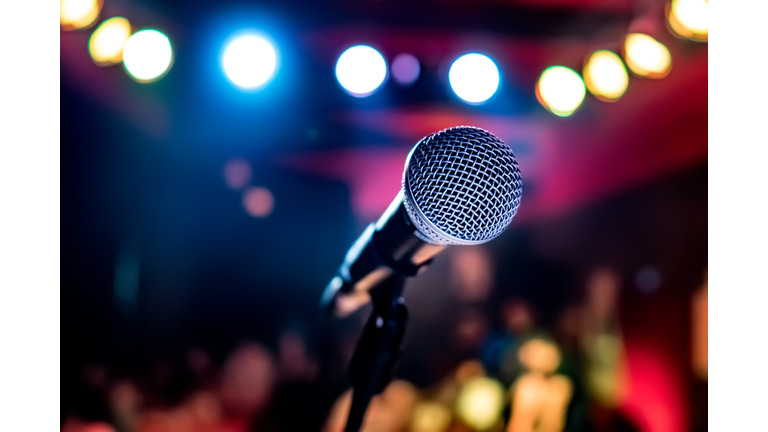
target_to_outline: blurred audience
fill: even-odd
[[[601,406],[608,408],[615,408],[622,402],[626,388],[626,375],[623,342],[619,326],[618,307],[620,284],[619,276],[613,270],[602,268],[592,273],[587,285],[587,298],[581,318],[582,329],[581,340],[582,353],[585,359],[585,368],[584,373],[588,390],[595,401]]]
[[[554,341],[543,335],[538,335],[528,340],[521,345],[518,352],[519,361],[523,371],[515,381],[510,391],[512,404],[508,432],[559,432],[564,430],[567,409],[573,394],[573,385],[569,378],[556,373],[561,361],[560,351]]]
[[[266,413],[275,384],[277,367],[271,353],[263,346],[253,343],[249,343],[241,346],[234,352],[224,366],[219,387],[219,393],[226,431],[247,431],[249,423],[256,418],[260,420]]]
[[[518,351],[520,341],[534,331],[534,314],[529,304],[521,299],[513,298],[502,303],[501,310],[502,330],[491,333],[485,341],[481,353],[482,358],[488,371],[496,376],[506,384],[510,385],[519,372]]]
[[[447,334],[448,345],[441,358],[432,359],[430,365],[442,378],[430,387],[421,389],[402,379],[396,379],[372,401],[365,419],[363,432],[557,432],[638,430],[618,414],[626,386],[624,352],[618,313],[620,278],[612,269],[598,268],[588,278],[583,302],[565,307],[550,330],[538,324],[532,306],[522,298],[509,298],[490,311],[499,315],[495,330],[492,317],[477,303],[464,305]],[[61,432],[259,432],[319,430],[326,432],[343,432],[351,401],[351,390],[332,392],[333,383],[321,382],[320,359],[308,348],[306,336],[295,330],[285,330],[278,336],[275,352],[256,342],[239,344],[218,369],[206,351],[198,347],[189,348],[179,366],[161,359],[146,377],[117,377],[98,364],[85,369],[81,379],[86,390],[80,396],[86,408],[63,416]],[[707,285],[705,273],[703,286],[693,293],[693,372],[706,381],[706,319]],[[461,283],[492,286],[482,275],[466,268],[461,272],[466,278]],[[347,359],[354,344],[352,339],[343,338],[335,357]],[[478,249],[461,259],[464,263],[481,258],[483,251]]]
[[[287,381],[305,379],[312,380],[316,379],[318,372],[318,365],[316,361],[309,357],[304,341],[298,333],[291,331],[285,333],[280,337],[279,344],[279,363],[278,365],[281,377]]]
[[[363,423],[362,431],[374,432],[397,432],[403,430],[410,419],[412,411],[418,398],[416,389],[410,384],[401,380],[393,380],[381,394],[374,397],[370,404]],[[328,432],[343,432],[345,427],[352,400],[352,391],[347,389],[336,402],[331,411],[323,431]]]
[[[477,303],[485,301],[491,293],[494,284],[493,275],[493,259],[490,253],[482,246],[466,246],[455,250],[451,257],[450,276],[450,288],[455,297],[461,301],[469,303]]]
[[[704,277],[702,286],[697,289],[692,298],[692,328],[693,332],[692,339],[692,354],[693,368],[697,377],[702,380],[707,381],[708,377],[708,274],[705,270]]]

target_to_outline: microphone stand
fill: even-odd
[[[408,312],[402,297],[406,277],[414,277],[446,246],[428,243],[421,237],[408,216],[401,191],[376,224],[370,224],[349,251],[339,272],[326,289],[321,302],[322,307],[333,309],[336,295],[365,290],[371,297],[372,311],[359,339],[348,368],[348,376],[352,385],[352,401],[345,432],[358,432],[362,426],[367,408],[373,396],[380,394],[392,380],[395,364],[399,358],[408,317]],[[356,285],[381,269],[387,274],[381,280],[374,278],[362,287]]]
[[[370,292],[373,309],[360,337],[348,369],[349,378],[353,388],[352,401],[345,432],[360,432],[367,408],[372,398],[382,392],[392,379],[395,365],[400,355],[408,314],[402,295],[406,277],[398,273],[394,273],[378,285],[376,290]]]

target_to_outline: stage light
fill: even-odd
[[[114,17],[103,22],[93,33],[89,41],[89,51],[92,58],[98,65],[103,66],[112,65],[122,61],[123,48],[131,33],[131,26],[127,19],[120,17]]]
[[[140,82],[150,82],[158,79],[169,70],[173,57],[172,49],[169,39],[161,32],[154,30],[142,30],[132,35],[126,42],[123,49],[123,61],[126,69],[131,76],[136,80]]]
[[[258,218],[264,218],[268,216],[272,213],[274,206],[274,198],[272,194],[268,189],[261,187],[251,187],[243,194],[243,205],[247,213],[252,216]]]
[[[631,71],[640,76],[652,78],[663,78],[668,74],[671,68],[671,56],[669,50],[661,43],[657,41],[652,37],[641,33],[634,33],[627,36],[624,44],[625,58],[627,65]]]
[[[337,79],[341,86],[351,95],[357,97],[365,97],[374,93],[385,81],[387,77],[387,65],[385,60],[379,52],[370,46],[358,45],[345,50],[339,58],[336,65],[335,71]]]
[[[490,430],[500,422],[502,411],[504,407],[505,392],[501,384],[497,381],[490,378],[482,377],[469,382],[461,389],[456,402],[456,408],[458,416],[471,428],[478,431]]]
[[[610,51],[605,50],[601,50],[593,53],[589,58],[584,69],[584,81],[588,90],[596,97],[601,100],[610,102],[618,100],[625,92],[628,86],[628,74],[622,61],[619,56]]]
[[[237,37],[226,45],[222,58],[222,66],[228,79],[237,87],[251,90],[263,87],[273,78],[277,67],[277,52],[271,43],[264,38],[254,34],[250,34]]]
[[[673,31],[680,36],[689,39],[699,41],[708,41],[708,0],[672,0],[667,10],[668,21]]]
[[[471,53],[462,56],[454,61],[449,71],[449,81],[452,89],[459,98],[470,104],[479,104],[484,102],[493,96],[499,87],[500,81],[500,75],[499,70],[495,63],[488,57],[484,55],[476,53]]]
[[[420,65],[416,57],[410,54],[400,54],[393,60],[391,68],[394,79],[399,83],[403,85],[409,85],[413,83],[418,79],[420,72]]]
[[[546,69],[542,74],[538,82],[536,89],[536,94],[538,99],[543,106],[551,112],[560,117],[567,117],[574,113],[582,103],[586,93],[584,82],[576,72],[569,68],[562,66],[553,66]]]
[[[97,0],[60,0],[60,24],[64,30],[73,30],[87,27],[95,21],[99,14],[101,7],[101,2]]]

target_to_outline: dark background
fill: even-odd
[[[509,297],[523,297],[535,308],[541,327],[553,328],[565,307],[582,300],[587,277],[595,267],[609,266],[621,274],[621,323],[628,354],[654,352],[669,375],[672,427],[646,427],[641,430],[687,430],[706,423],[706,405],[700,413],[700,389],[691,369],[691,294],[701,286],[707,263],[707,45],[676,39],[664,28],[663,3],[610,0],[490,1],[294,1],[234,2],[106,0],[101,18],[126,15],[135,26],[159,28],[169,36],[176,56],[171,71],[157,83],[139,84],[128,78],[121,66],[98,68],[87,55],[88,31],[61,33],[61,326],[62,416],[89,409],[81,384],[84,369],[97,363],[125,375],[147,373],[160,360],[178,361],[190,346],[204,347],[219,364],[242,340],[256,340],[273,350],[284,329],[299,329],[320,364],[320,407],[308,422],[316,426],[345,385],[340,341],[355,337],[361,317],[335,322],[317,312],[319,296],[353,240],[396,194],[407,150],[424,135],[461,123],[484,127],[509,143],[518,158],[526,185],[521,210],[508,231],[486,246],[494,260],[494,289],[481,308],[498,327],[497,303]],[[628,92],[616,104],[601,103],[588,94],[582,108],[570,118],[556,118],[540,106],[533,91],[537,77],[548,65],[561,64],[579,70],[584,57],[599,47],[617,50],[624,34],[636,27],[648,28],[672,53],[673,69],[663,81],[631,77]],[[412,321],[398,375],[423,388],[442,378],[430,359],[443,354],[461,303],[446,290],[452,251],[448,251],[424,277],[407,285]],[[372,44],[390,61],[397,54],[408,51],[420,59],[422,70],[417,83],[405,88],[390,79],[379,92],[363,100],[350,97],[338,86],[332,69],[340,52],[357,43]],[[218,65],[219,48],[229,34],[245,26],[261,28],[277,41],[282,61],[275,80],[260,93],[243,93],[228,84]],[[457,55],[472,50],[484,52],[496,61],[502,73],[502,89],[486,104],[473,108],[454,97],[445,81],[447,67]],[[252,218],[242,207],[242,192],[228,188],[221,171],[231,158],[242,158],[252,164],[251,184],[268,188],[275,197],[274,211],[265,219]],[[637,289],[637,273],[650,266],[661,276],[653,293]],[[115,292],[127,267],[139,289],[134,295]],[[643,418],[642,401],[656,394],[647,389],[636,392],[638,418]]]

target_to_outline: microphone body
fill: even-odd
[[[407,277],[415,275],[448,245],[467,245],[484,243],[502,234],[517,211],[522,193],[522,181],[517,163],[509,147],[487,131],[472,127],[455,127],[426,137],[417,143],[406,159],[401,190],[377,222],[369,225],[348,251],[340,268],[326,288],[321,301],[321,307],[338,315],[347,315],[370,300],[374,306],[349,365],[349,378],[354,390],[345,432],[358,432],[362,427],[367,408],[373,396],[380,393],[390,381],[400,352],[408,316],[401,294]]]
[[[444,130],[424,138],[415,145],[406,159],[401,190],[378,221],[369,225],[348,251],[341,266],[324,291],[320,307],[338,316],[345,316],[370,301],[370,291],[390,278],[414,276],[448,245],[471,245],[484,243],[500,235],[508,226],[518,209],[522,193],[522,180],[518,166],[511,149],[494,135],[479,128],[462,126]]]

